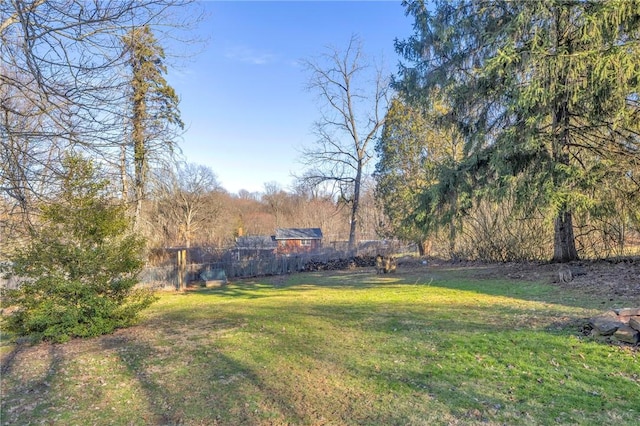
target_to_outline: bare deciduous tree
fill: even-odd
[[[354,250],[356,242],[357,222],[359,214],[361,186],[367,165],[372,157],[372,145],[384,121],[384,110],[386,106],[388,85],[381,69],[373,66],[364,55],[361,40],[356,36],[352,36],[345,50],[330,48],[318,58],[304,62],[310,74],[308,88],[318,94],[321,104],[321,117],[314,125],[317,138],[316,144],[312,147],[304,150],[302,162],[311,168],[304,175],[305,180],[314,184],[331,182],[341,198],[350,206],[349,250]]]
[[[262,201],[273,215],[275,220],[275,227],[278,228],[282,226],[282,222],[290,206],[289,200],[291,196],[285,192],[276,182],[270,182],[264,184],[265,191],[262,197]]]
[[[189,248],[193,241],[198,239],[198,233],[204,232],[214,224],[222,207],[210,196],[217,191],[222,191],[214,172],[206,166],[189,163],[187,164],[178,164],[174,170],[168,170],[161,180],[157,180],[155,187],[157,208],[153,213],[153,220],[155,224],[165,228],[164,232],[173,235],[174,240],[168,241],[169,245],[182,244]],[[160,234],[163,230],[157,229]]]
[[[0,147],[3,153],[0,185],[3,202],[20,206],[35,197],[45,197],[51,192],[50,179],[58,174],[60,153],[72,149],[81,150],[104,163],[118,165],[122,143],[126,140],[128,122],[126,108],[130,81],[127,77],[127,56],[123,54],[122,37],[133,28],[145,25],[156,28],[159,23],[175,29],[180,24],[167,13],[176,7],[189,4],[192,0],[110,0],[90,2],[80,0],[60,1],[28,0],[8,0],[0,2]],[[181,8],[180,17],[188,12]]]

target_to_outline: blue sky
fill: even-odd
[[[300,65],[300,60],[318,56],[329,45],[344,49],[353,33],[361,38],[365,53],[379,61],[383,56],[389,75],[397,70],[398,58],[393,47],[394,39],[410,36],[412,25],[399,1],[255,1],[209,1],[202,3],[210,17],[197,28],[199,35],[209,40],[205,49],[189,61],[187,66],[169,74],[168,79],[181,98],[180,108],[187,130],[181,143],[182,151],[188,162],[206,165],[211,168],[224,188],[233,193],[243,189],[252,192],[263,192],[265,183],[277,182],[284,190],[291,186],[293,173],[300,174],[303,168],[299,161],[301,147],[313,145],[312,125],[319,117],[316,95],[304,89],[309,76]]]

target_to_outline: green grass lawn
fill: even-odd
[[[424,269],[377,276],[371,271],[297,274],[284,278],[238,282],[224,288],[162,294],[138,326],[104,337],[55,345],[45,344],[17,348],[3,344],[1,424],[118,425],[180,424],[193,425],[450,425],[547,425],[637,425],[640,418],[640,364],[637,351],[607,345],[581,336],[577,320],[595,314],[598,302],[570,293],[560,293],[556,287],[542,283],[472,279],[473,270]]]

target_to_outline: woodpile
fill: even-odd
[[[355,256],[355,257],[336,259],[332,259],[325,261],[313,260],[313,259],[306,263],[303,270],[307,272],[318,271],[328,271],[352,269],[358,267],[371,267],[375,266],[375,256]]]

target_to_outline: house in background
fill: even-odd
[[[273,238],[277,245],[276,253],[280,255],[296,254],[301,253],[307,253],[312,252],[322,247],[322,240],[323,236],[320,228],[278,228]]]

